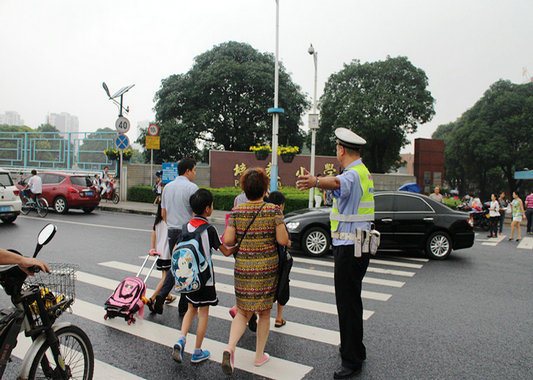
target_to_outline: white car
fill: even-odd
[[[0,218],[4,223],[8,224],[14,222],[20,213],[21,209],[21,201],[18,188],[14,184],[11,177],[9,172],[5,170],[0,168]]]

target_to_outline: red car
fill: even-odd
[[[69,209],[81,209],[86,213],[91,213],[98,205],[100,201],[99,192],[92,183],[91,179],[88,175],[53,172],[38,172],[38,176],[42,179],[42,186],[43,190],[42,195],[47,201],[50,206],[58,213],[67,213]],[[28,176],[18,183],[17,186],[20,190],[26,185],[30,177]]]

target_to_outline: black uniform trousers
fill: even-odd
[[[338,313],[341,343],[340,350],[343,368],[358,369],[366,358],[366,349],[363,343],[363,306],[361,296],[362,284],[362,280],[367,270],[369,263],[370,255],[364,252],[360,258],[354,257],[354,245],[346,246],[334,246],[333,250],[335,266],[334,274],[334,278],[336,302]]]
[[[159,294],[166,299],[166,298],[174,286],[175,284],[175,279],[170,270],[166,277],[162,287]],[[172,252],[174,247],[181,238],[182,232],[180,229],[172,229],[168,228],[168,244],[172,258]],[[179,314],[183,314],[187,311],[188,305],[185,295],[181,294],[178,307]]]

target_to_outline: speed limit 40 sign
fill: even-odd
[[[147,131],[150,136],[157,136],[159,132],[159,128],[157,124],[153,123],[151,124],[150,124]]]
[[[119,134],[123,134],[129,131],[130,127],[130,123],[128,119],[122,116],[116,120],[115,127]]]

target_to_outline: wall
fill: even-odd
[[[444,172],[444,140],[428,139],[417,138],[415,141],[415,145],[414,174],[417,179],[417,183],[422,187],[424,193],[431,193],[434,186],[440,186],[443,184]]]
[[[128,187],[139,186],[150,186],[151,166],[150,164],[128,164]],[[195,183],[200,186],[210,187],[209,173],[210,169],[209,166],[203,166],[199,165],[196,169],[197,174],[196,175]],[[161,165],[154,164],[152,173],[153,177],[152,184],[155,183],[155,172],[161,169]]]

